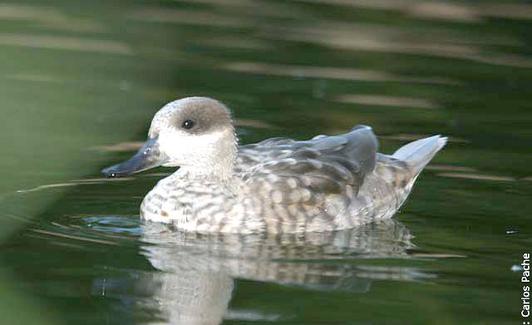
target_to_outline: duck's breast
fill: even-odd
[[[248,196],[241,195],[235,187],[227,184],[205,179],[203,180],[170,177],[160,181],[146,196],[141,205],[141,217],[145,220],[158,222],[171,223],[178,229],[190,231],[214,233],[218,232],[231,233],[250,233],[264,230],[264,223],[261,215],[257,214],[255,201]]]

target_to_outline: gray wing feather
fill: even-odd
[[[374,169],[378,144],[375,136],[370,128],[366,126],[356,126],[349,133],[335,136],[318,136],[308,141],[299,141],[283,138],[273,138],[254,144],[240,147],[236,170],[241,173],[248,188],[263,193],[267,190],[271,195],[275,194],[276,201],[286,203],[306,203],[329,194],[339,194],[345,192],[349,185],[356,193],[363,182],[365,176]]]

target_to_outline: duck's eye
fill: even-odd
[[[195,122],[191,120],[186,120],[182,123],[182,127],[185,129],[191,129],[195,126]]]

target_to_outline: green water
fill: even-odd
[[[0,2],[0,147],[0,315],[2,324],[333,324],[506,324],[521,324],[521,256],[532,249],[531,205],[532,77],[532,5],[524,1],[360,1],[306,0],[289,2],[241,0],[161,1],[22,1]],[[160,169],[123,180],[101,180],[98,170],[131,156],[135,142],[143,140],[153,113],[167,101],[190,95],[205,95],[221,99],[234,111],[242,144],[276,136],[305,137],[341,132],[358,123],[371,125],[379,137],[382,152],[390,152],[410,140],[437,133],[450,136],[450,142],[418,180],[412,195],[393,221],[338,233],[297,236],[197,236],[173,232],[155,225],[140,224],[137,209],[144,194],[169,170]]]

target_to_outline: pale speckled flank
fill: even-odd
[[[358,125],[346,134],[331,136],[320,135],[304,142],[283,138],[273,138],[254,144],[237,147],[237,142],[228,109],[219,102],[211,99],[195,97],[171,102],[157,113],[150,129],[151,141],[157,140],[157,150],[136,155],[133,159],[162,159],[161,164],[180,167],[175,173],[159,182],[146,196],[141,205],[141,217],[146,220],[172,224],[176,228],[188,231],[218,233],[295,233],[329,231],[352,228],[375,220],[391,218],[407,198],[415,180],[424,167],[446,143],[446,138],[435,136],[408,143],[391,156],[377,153],[377,140],[370,127]],[[130,161],[110,168],[105,172],[125,174],[123,168],[135,167],[135,162]],[[182,129],[181,121],[194,120],[195,129]],[[156,153],[155,158],[148,154]]]

